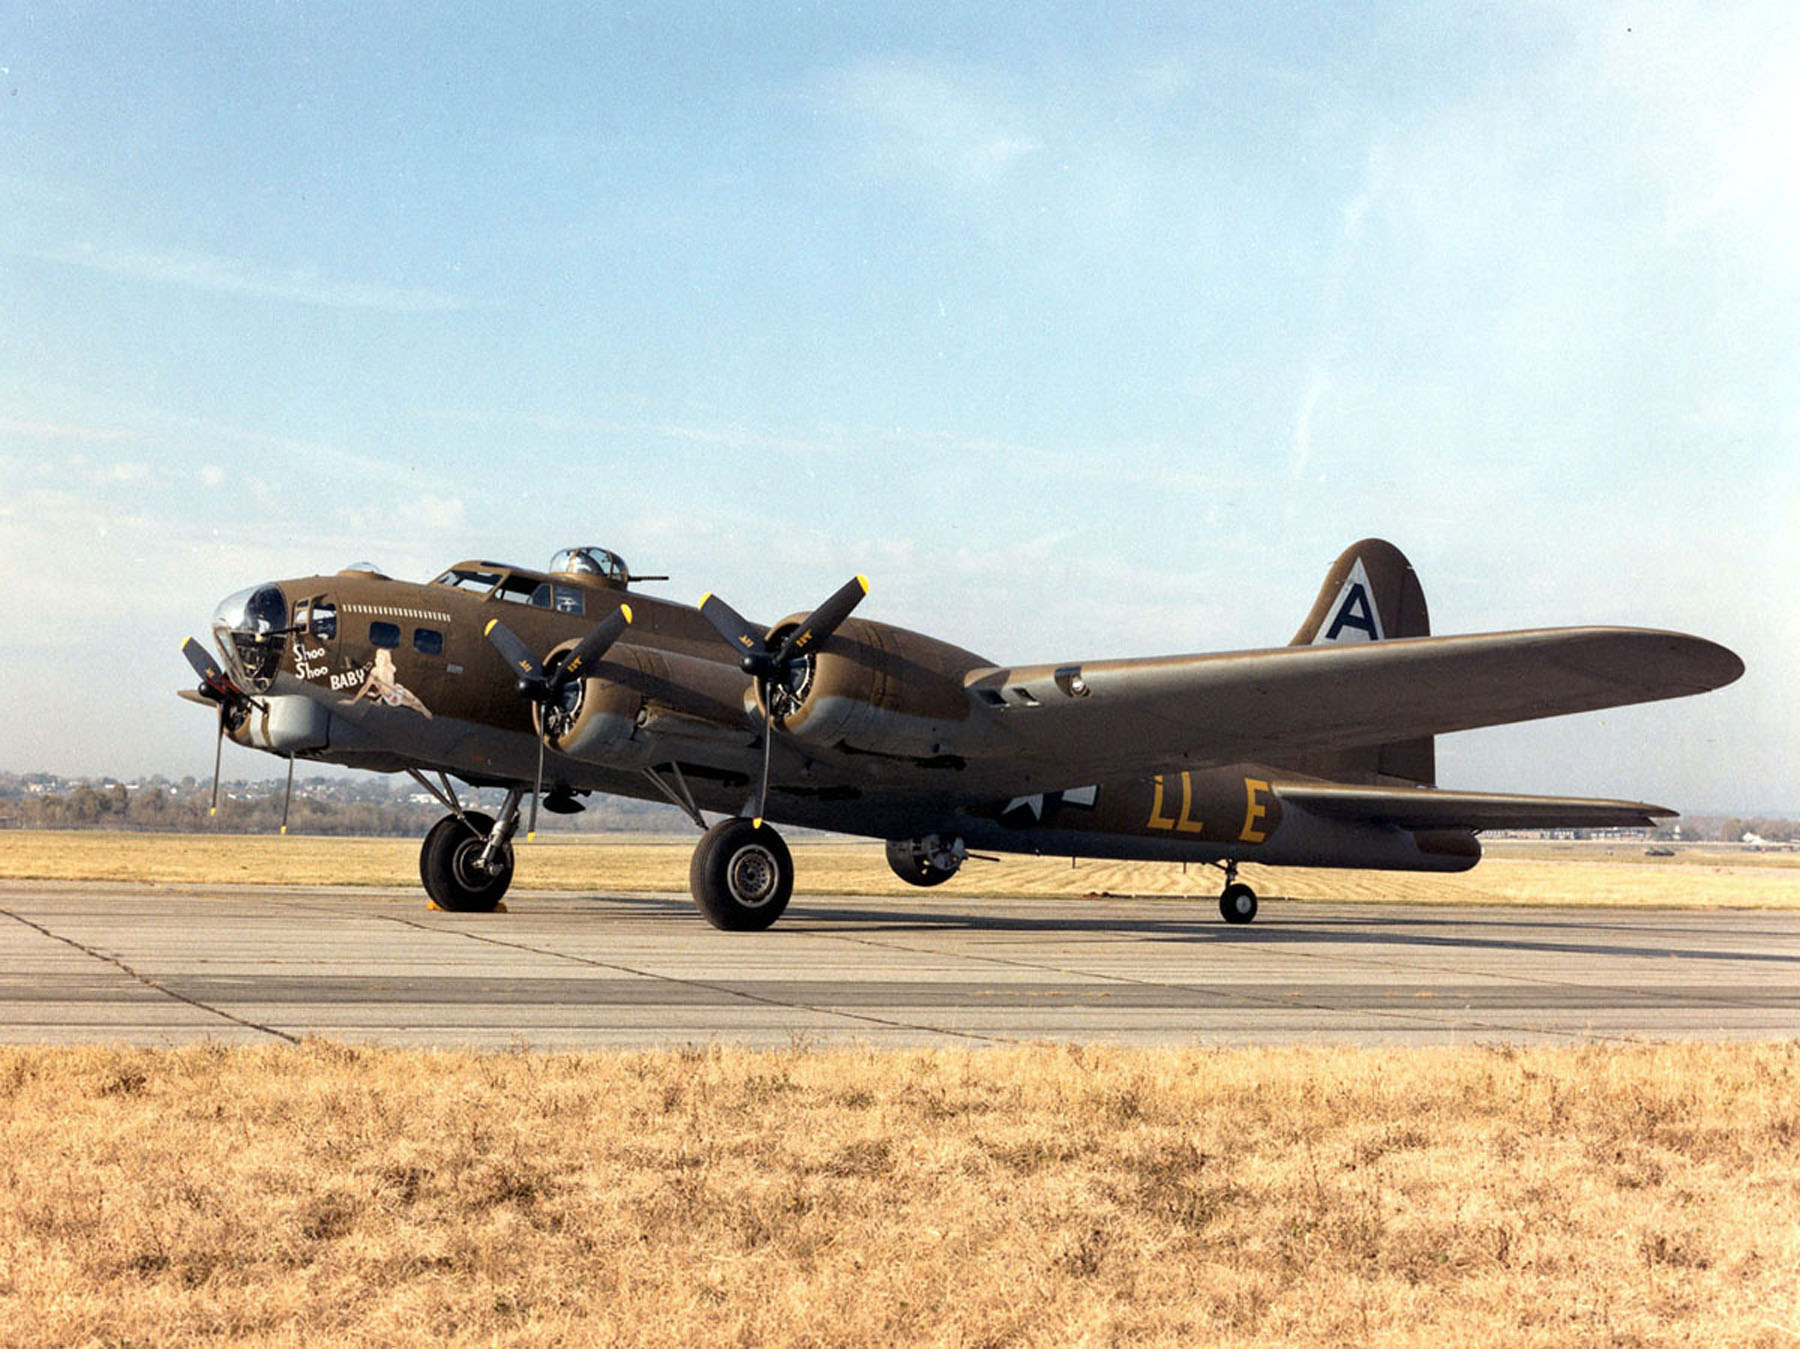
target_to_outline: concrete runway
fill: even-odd
[[[389,1045],[559,1048],[669,1046],[716,1041],[752,1045],[975,1045],[1040,1040],[1151,1044],[1436,1044],[1635,1041],[1676,1038],[1782,1038],[1800,1035],[1800,913],[1267,904],[1253,926],[1226,926],[1211,902],[995,900],[933,895],[891,901],[802,896],[770,933],[725,935],[708,927],[683,896],[514,894],[508,914],[467,916],[429,912],[420,892],[258,887],[170,890],[131,885],[0,883],[0,1042],[275,1043],[311,1034]]]

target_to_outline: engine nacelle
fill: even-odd
[[[689,726],[716,735],[720,729],[744,730],[743,675],[732,666],[633,646],[617,645],[594,667],[595,673],[569,684],[560,703],[548,709],[548,747],[571,757],[612,766],[633,767],[650,764],[665,756],[667,740]],[[552,652],[548,664],[555,663],[575,646],[571,640]]]
[[[240,716],[227,721],[231,738],[239,744],[285,756],[324,749],[332,742],[333,718],[328,710],[312,698],[297,693],[262,697],[256,703],[242,705]],[[341,740],[344,725],[338,722]]]
[[[967,671],[986,663],[973,653],[918,633],[867,620],[849,619],[773,689],[775,721],[783,731],[804,743],[921,760],[943,755],[948,730],[968,720],[970,705],[962,680]],[[804,615],[785,620],[771,633],[770,644],[775,649]]]

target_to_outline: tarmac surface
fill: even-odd
[[[1034,1041],[1225,1045],[1307,1043],[1406,1045],[1795,1037],[1800,1034],[1800,914],[1790,912],[1515,908],[1267,903],[1252,926],[1225,925],[1212,904],[1173,900],[1002,900],[933,895],[894,900],[801,896],[771,932],[727,935],[705,925],[685,896],[515,893],[505,914],[457,915],[428,911],[419,892],[270,887],[172,889],[121,884],[0,882],[0,1042],[173,1044],[288,1041],[311,1035],[386,1045],[507,1048],[664,1047],[715,1042],[771,1047],[966,1045]]]

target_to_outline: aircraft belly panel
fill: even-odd
[[[1011,811],[999,818],[968,818],[958,828],[972,851],[986,850],[1116,860],[1223,862],[1227,860],[1272,865],[1447,872],[1467,870],[1480,859],[1479,842],[1467,831],[1441,830],[1419,833],[1387,826],[1330,819],[1290,806],[1272,816],[1256,815],[1251,823],[1209,834],[1204,830],[1182,833],[1137,820],[1122,828],[1108,828],[1100,817],[1084,828],[1064,810],[1047,815],[1043,823],[1029,822]],[[1251,789],[1263,805],[1275,803],[1263,784]],[[1181,816],[1166,817],[1179,825]]]

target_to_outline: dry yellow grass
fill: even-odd
[[[1800,1333],[1800,1044],[1583,1050],[1366,1052],[1023,1049],[976,1052],[679,1052],[579,1055],[401,1053],[310,1042],[299,1049],[0,1049],[0,1344],[423,1342],[768,1344],[1375,1343],[1791,1344]]]
[[[1337,902],[1387,900],[1412,902],[1800,908],[1800,854],[1684,849],[1672,858],[1647,858],[1641,846],[1502,843],[1473,872],[1444,876],[1383,872],[1245,867],[1243,875],[1263,896]],[[417,840],[391,839],[15,831],[0,834],[0,879],[135,880],[163,885],[288,884],[418,887]],[[648,840],[626,836],[593,839],[562,836],[519,845],[515,885],[520,888],[593,892],[684,891],[694,836]],[[1214,869],[1159,863],[1123,863],[1008,857],[996,863],[969,862],[957,879],[938,893],[1014,896],[1081,896],[1100,893],[1214,896],[1222,883]],[[919,895],[888,872],[879,844],[831,841],[795,844],[800,894]]]

